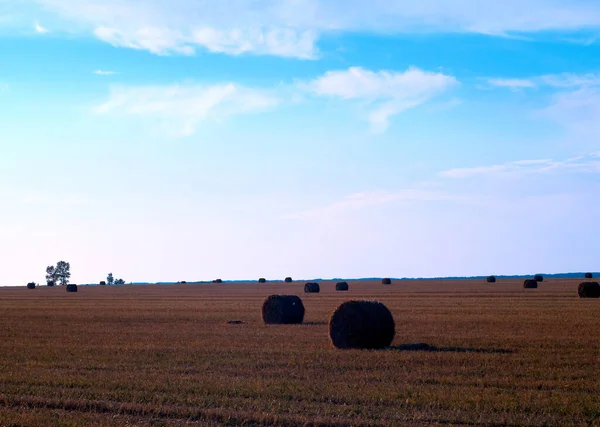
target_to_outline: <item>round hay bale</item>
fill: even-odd
[[[494,276],[488,276],[487,279],[487,283],[495,283],[496,281],[496,277]]]
[[[53,281],[48,281],[47,284],[48,287],[53,287],[55,286],[55,282]]]
[[[36,284],[33,282],[31,282],[27,284],[27,289],[34,289],[36,288]]]
[[[580,298],[600,298],[600,283],[596,282],[582,282],[578,287],[578,294]]]
[[[291,277],[286,277],[284,281],[286,283],[292,283],[293,281]]]
[[[106,286],[106,282],[104,281],[100,281],[99,284],[101,286]]]
[[[382,284],[387,285],[391,285],[392,283],[391,279],[389,278],[383,278],[382,280]]]
[[[264,302],[262,308],[262,317],[265,324],[299,324],[303,322],[305,311],[305,309],[301,299],[297,296],[293,295],[270,295]]]
[[[66,287],[66,291],[69,292],[78,292],[78,288],[76,284],[68,284]]]
[[[347,291],[349,290],[349,286],[347,282],[343,281],[342,282],[338,282],[336,285],[336,291]]]
[[[526,279],[524,282],[523,287],[526,289],[533,289],[538,288],[538,281],[533,279]]]
[[[217,279],[212,281],[214,282],[212,283],[216,283],[220,284],[223,283],[222,279]]]
[[[590,279],[593,278],[593,274],[590,272],[586,273],[585,272],[585,277],[586,279]]]
[[[266,279],[264,278],[259,278],[258,282],[261,283],[266,283]]]
[[[319,293],[320,291],[320,286],[318,283],[314,282],[308,282],[305,284],[304,291],[306,293]]]
[[[533,279],[534,280],[538,282],[543,282],[544,280],[543,276],[538,274],[539,275],[535,275]]]
[[[337,348],[344,349],[356,348],[361,349],[379,349],[391,346],[395,333],[395,323],[392,314],[383,303],[371,301],[348,301],[340,305],[332,315],[329,322],[329,333],[332,344]]]

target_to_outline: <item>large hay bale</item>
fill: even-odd
[[[212,281],[214,282],[212,283],[216,283],[219,284],[223,283],[222,279],[217,279]]]
[[[31,282],[27,284],[27,289],[34,289],[36,288],[36,284],[33,282]]]
[[[488,276],[487,279],[487,283],[495,283],[496,281],[496,277],[494,276]]]
[[[261,283],[266,283],[266,279],[264,278],[259,278],[258,282]]]
[[[55,282],[53,281],[48,281],[47,284],[48,287],[53,287],[55,286]]]
[[[392,283],[391,279],[389,278],[383,278],[382,280],[382,284],[387,285],[391,285]]]
[[[580,298],[600,298],[600,283],[596,282],[582,282],[578,287],[578,294]]]
[[[78,288],[76,284],[68,284],[66,287],[66,291],[69,292],[78,292]]]
[[[329,333],[331,341],[336,348],[347,349],[353,348],[364,349],[378,349],[390,346],[393,340],[395,333],[395,323],[392,315],[388,308],[383,304],[379,302],[369,301],[348,301],[340,305],[332,315],[329,322]]]
[[[100,281],[99,284],[101,286],[105,286],[106,284],[106,282],[104,281]]]
[[[320,291],[320,286],[318,283],[314,282],[308,282],[305,284],[304,291],[306,293],[319,293]]]
[[[524,282],[523,287],[526,289],[533,289],[538,288],[538,281],[533,279],[526,279]]]
[[[286,283],[292,283],[293,281],[294,280],[290,277],[286,277],[284,281]]]
[[[262,317],[265,324],[298,324],[303,322],[305,311],[305,309],[301,299],[297,296],[293,295],[270,295],[264,302],[262,308]]]
[[[336,285],[336,291],[347,291],[349,290],[349,286],[347,282],[343,281],[342,282],[338,282]]]
[[[590,272],[586,273],[585,272],[585,277],[586,279],[590,279],[593,278],[593,274]]]
[[[533,279],[534,280],[538,282],[543,282],[544,280],[543,276],[538,274],[539,275],[535,275]]]

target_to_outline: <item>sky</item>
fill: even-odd
[[[0,286],[44,281],[45,267],[63,259],[71,263],[72,283],[97,283],[110,272],[128,282],[302,278],[423,277],[599,271],[597,251],[600,233],[600,2],[588,0],[372,0],[5,0],[0,0],[0,266]]]

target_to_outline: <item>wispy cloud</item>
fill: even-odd
[[[352,67],[347,70],[327,72],[307,85],[308,90],[319,96],[333,97],[345,100],[359,100],[367,103],[372,107],[368,118],[374,132],[384,132],[388,127],[390,118],[406,110],[417,106],[426,102],[459,83],[455,78],[441,73],[428,72],[412,67],[403,72],[393,71],[372,71],[359,67]]]
[[[104,70],[98,69],[93,72],[94,74],[99,75],[107,76],[114,75],[118,74],[118,73],[114,71]]]
[[[486,80],[491,86],[500,87],[504,87],[514,89],[532,88],[537,86],[535,82],[531,80],[527,79],[503,78],[494,78]]]
[[[439,191],[418,189],[405,189],[396,192],[380,191],[357,193],[347,196],[343,199],[325,206],[291,214],[284,217],[287,219],[307,219],[337,216],[362,210],[370,207],[386,205],[393,203],[406,202],[426,202],[446,200],[454,200],[459,199],[459,197]]]
[[[396,0],[369,2],[362,0],[308,0],[302,1],[260,0],[232,0],[225,2],[186,0],[157,0],[150,2],[138,0],[37,0],[44,8],[89,29],[99,38],[116,46],[147,50],[159,54],[191,54],[199,49],[230,54],[250,53],[301,58],[314,58],[317,51],[316,44],[319,34],[335,31],[382,33],[386,34],[420,32],[471,32],[506,37],[519,37],[541,31],[594,29],[600,27],[600,5],[587,0],[445,0],[426,0],[415,2]]]
[[[440,173],[441,176],[447,178],[460,179],[484,176],[493,176],[504,175],[519,176],[525,174],[535,174],[556,172],[575,173],[600,173],[600,159],[594,154],[589,155],[580,156],[560,161],[550,159],[528,160],[517,161],[496,165],[462,168],[447,170]]]
[[[196,132],[199,123],[208,119],[222,120],[232,116],[264,111],[270,109],[279,103],[278,98],[266,91],[229,83],[209,86],[188,84],[161,86],[116,86],[112,88],[109,99],[104,103],[96,107],[95,111],[99,114],[120,114],[155,118],[172,122],[178,127],[178,135],[183,136],[188,136]]]
[[[562,73],[560,74],[552,74],[537,76],[526,78],[491,78],[487,79],[487,83],[491,86],[495,87],[508,88],[513,90],[522,89],[544,87],[549,87],[559,89],[563,89],[581,87],[600,86],[600,74],[592,73],[583,74],[569,73]]]
[[[36,32],[40,34],[44,34],[49,32],[49,30],[44,27],[37,22],[34,23],[34,28]]]

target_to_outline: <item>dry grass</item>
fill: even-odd
[[[580,280],[546,280],[535,290],[522,290],[522,280],[500,280],[493,285],[480,281],[395,282],[390,287],[374,282],[351,282],[349,293],[335,292],[335,282],[321,282],[321,294],[304,294],[303,283],[94,287],[80,287],[78,294],[67,294],[63,288],[0,289],[0,426],[163,425],[414,425],[450,424],[461,425],[600,425],[600,341],[598,331],[600,301],[579,299],[576,291]],[[326,322],[335,308],[347,299],[378,299],[387,305],[396,318],[396,336],[392,349],[380,351],[334,350],[329,341]],[[300,295],[306,308],[305,325],[264,326],[260,308],[266,296],[276,293]],[[245,322],[237,326],[225,323],[233,319]],[[409,345],[424,342],[430,347]]]

